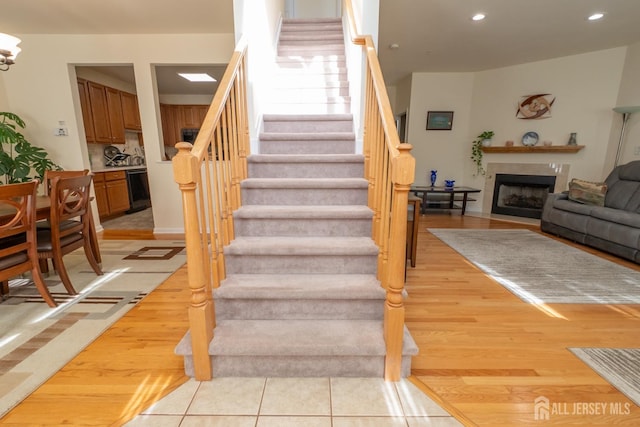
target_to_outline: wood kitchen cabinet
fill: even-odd
[[[89,99],[89,95],[88,82],[83,79],[78,79],[78,89],[80,100],[81,109],[86,139],[87,143],[96,143],[93,117],[91,112],[91,108]]]
[[[204,105],[179,105],[179,110],[181,114],[181,128],[194,128],[198,129],[200,128],[206,114],[208,106]]]
[[[181,129],[198,129],[200,128],[210,105],[178,105],[160,104],[161,117],[162,123],[164,145],[173,147],[178,142],[182,140]]]
[[[138,131],[141,130],[141,121],[139,112],[139,108],[137,95],[126,92],[120,92],[123,115],[124,128],[126,129]]]
[[[180,138],[180,129],[178,126],[178,110],[175,105],[160,104],[163,138],[164,145],[167,146],[173,147]]]
[[[94,126],[94,130],[95,142],[102,143],[111,143],[111,129],[108,114],[108,107],[105,88],[104,86],[90,81],[87,82],[90,109]]]
[[[94,82],[78,79],[78,87],[87,143],[104,143],[108,144],[117,143],[125,143],[125,129],[140,131],[141,127],[137,96],[129,93]]]
[[[127,211],[130,207],[128,188],[125,171],[114,171],[112,172],[100,172],[94,174],[94,186],[98,210],[100,218],[107,217]]]
[[[123,112],[120,91],[116,89],[108,87],[105,87],[106,96],[108,108],[108,117],[111,136],[111,143],[125,143],[125,132]]]

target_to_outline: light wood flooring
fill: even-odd
[[[630,403],[628,399],[571,354],[567,347],[640,347],[640,306],[576,305],[551,305],[559,317],[522,302],[428,232],[426,228],[525,228],[537,230],[535,226],[446,213],[422,215],[419,233],[417,267],[408,269],[406,311],[407,323],[420,348],[420,354],[413,359],[413,379],[422,383],[421,388],[469,425],[487,426],[568,425],[602,426],[623,425],[640,426],[640,408],[632,404],[629,415],[553,415],[549,421],[535,421],[533,414],[533,400],[542,395],[554,403],[565,403],[569,412],[575,403]],[[187,328],[187,301],[186,270],[184,266],[48,381],[0,421],[4,425],[26,426],[41,425],[121,425],[187,380],[183,373],[182,360],[173,354],[173,348]],[[637,265],[617,260],[621,264],[640,270]]]

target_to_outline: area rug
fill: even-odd
[[[45,279],[52,294],[58,303],[58,307],[51,308],[43,301],[32,282],[28,278],[11,281],[9,298],[0,304],[0,418],[60,369],[110,326],[127,312],[186,262],[184,241],[107,241],[100,241],[103,275],[97,276],[87,262],[83,252],[79,250],[65,256],[64,261],[78,296],[69,296],[57,275],[51,275]]]
[[[571,348],[570,350],[586,364],[631,400],[638,406],[640,406],[640,349],[593,348]]]
[[[640,272],[630,269],[529,230],[495,229],[485,230],[463,229],[428,229],[432,233],[502,285],[526,302],[538,304],[543,303],[600,304],[640,304]]]

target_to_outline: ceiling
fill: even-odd
[[[483,70],[627,45],[640,41],[640,0],[380,0],[379,55],[386,82],[390,84],[412,72],[463,72]],[[233,33],[233,0],[82,0],[3,0],[0,16],[0,30],[12,34],[116,33],[129,34],[152,33]],[[596,11],[605,12],[604,20],[588,22],[585,17]],[[488,16],[484,21],[474,22],[469,18],[479,10]],[[398,44],[398,49],[389,49],[390,44]]]

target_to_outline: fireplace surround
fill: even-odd
[[[489,215],[492,211],[496,178],[498,174],[555,177],[555,185],[552,191],[559,192],[567,189],[570,165],[557,163],[488,163],[486,168],[485,183],[483,193],[484,194],[482,208],[482,212]]]
[[[506,174],[496,174],[494,188],[491,213],[533,218],[540,218],[545,200],[548,194],[554,192],[556,176],[534,175]]]

